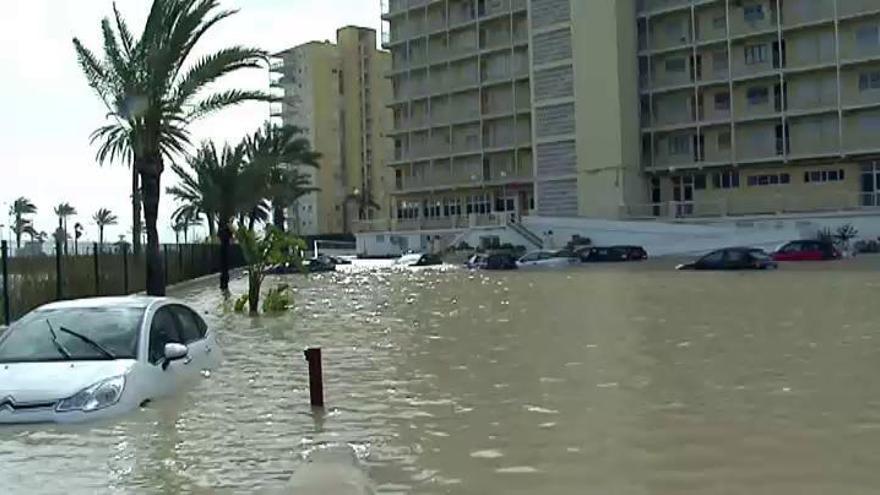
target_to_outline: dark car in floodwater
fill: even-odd
[[[331,272],[336,271],[336,264],[332,258],[323,254],[318,257],[303,261],[301,267],[291,263],[273,266],[267,269],[266,273],[272,275],[281,275]]]
[[[577,254],[582,262],[617,262],[642,261],[648,259],[648,253],[643,247],[637,246],[612,246],[610,247],[590,247],[579,250]]]
[[[691,263],[680,265],[675,269],[679,270],[759,270],[776,269],[778,265],[764,250],[755,248],[744,248],[730,248],[714,251]]]
[[[476,254],[469,259],[466,263],[466,267],[472,269],[478,269],[498,271],[505,270],[514,270],[518,268],[517,263],[517,259],[512,253],[494,253],[490,254]]]

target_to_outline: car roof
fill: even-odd
[[[156,304],[173,301],[171,299],[163,297],[143,296],[120,296],[118,297],[104,297],[88,298],[55,302],[44,305],[38,309],[43,310],[74,309],[79,308],[97,308],[120,307],[144,310]]]

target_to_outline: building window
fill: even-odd
[[[398,203],[397,214],[397,219],[407,220],[418,219],[419,215],[420,205],[416,202],[406,201],[402,201]]]
[[[859,74],[859,87],[860,91],[876,90],[880,88],[880,71],[873,71]]]
[[[743,7],[743,12],[745,22],[754,22],[762,20],[765,18],[764,9],[762,4],[753,4],[751,5],[747,5]]]
[[[731,146],[731,132],[727,131],[723,131],[718,134],[717,139],[717,146],[719,150],[723,151],[730,150]]]
[[[867,114],[859,116],[858,120],[860,128],[865,131],[870,131],[875,132],[880,131],[880,115],[874,114]]]
[[[424,203],[424,218],[439,218],[442,213],[442,205],[441,201],[437,200],[429,200]]]
[[[669,59],[665,61],[665,66],[666,72],[686,72],[686,59],[682,58],[675,58],[673,59]]]
[[[739,187],[739,171],[727,171],[713,174],[713,185],[715,189],[733,189]]]
[[[693,184],[695,190],[705,190],[707,187],[707,179],[705,174],[694,174],[693,177]]]
[[[467,206],[466,210],[468,215],[473,214],[478,214],[483,215],[491,213],[491,200],[488,194],[479,194],[477,195],[469,196],[467,200]]]
[[[876,25],[867,25],[859,27],[856,32],[856,41],[859,48],[874,48],[880,46],[880,26]]]
[[[730,108],[730,96],[729,92],[716,93],[714,97],[715,109],[717,110],[724,111],[728,111]]]
[[[714,51],[713,54],[713,70],[720,71],[727,70],[729,65],[728,60],[728,53],[725,51]]]
[[[688,136],[673,136],[668,139],[669,147],[669,155],[680,155],[689,153],[690,148],[689,146],[690,140]]]
[[[686,39],[683,33],[683,23],[679,20],[673,20],[666,23],[665,28],[666,34],[669,39],[683,42],[687,40]]]
[[[769,91],[767,87],[754,87],[748,89],[747,96],[748,101],[750,105],[762,105],[768,103],[769,99]]]
[[[444,216],[449,217],[458,217],[462,215],[462,203],[460,198],[447,198],[444,203]]]
[[[845,180],[845,171],[841,168],[836,170],[821,170],[809,171],[804,173],[804,182],[818,184],[832,182],[837,182]]]
[[[726,29],[726,18],[725,14],[720,14],[713,17],[712,24],[714,29]]]
[[[744,47],[745,61],[747,65],[752,65],[766,62],[768,58],[768,45],[764,44],[760,44],[756,45],[747,45]]]
[[[790,183],[790,174],[786,173],[782,173],[780,174],[772,174],[750,175],[747,180],[748,186],[761,186],[782,185],[786,185]]]

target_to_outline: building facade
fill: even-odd
[[[628,205],[630,215],[703,216],[765,214],[872,207],[878,205],[878,169],[874,159],[880,152],[880,3],[872,0],[753,0],[667,1],[647,0],[638,3],[638,44],[642,164],[649,186],[649,205]],[[673,211],[663,211],[666,200],[675,202]]]
[[[392,54],[395,219],[401,224],[415,221],[420,227],[461,223],[461,217],[483,213],[607,218],[684,217],[769,214],[864,208],[880,205],[880,141],[875,131],[880,130],[880,2],[867,0],[391,0],[382,16],[388,24],[383,42]]]
[[[317,168],[303,166],[301,172],[309,174],[318,191],[302,197],[287,215],[290,229],[303,235],[351,233],[356,222],[390,217],[392,211],[389,193],[394,174],[388,166],[393,146],[387,135],[391,125],[391,112],[386,105],[391,99],[391,85],[386,76],[390,69],[390,54],[377,49],[377,38],[375,30],[357,27],[346,27],[338,30],[336,42],[312,42],[275,54],[272,64],[272,87],[281,92],[282,102],[273,104],[272,117],[284,124],[301,128],[315,150],[322,155]]]

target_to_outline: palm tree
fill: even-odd
[[[97,154],[99,163],[119,158],[129,160],[140,177],[140,197],[144,208],[147,238],[146,261],[146,287],[149,295],[165,295],[164,274],[159,247],[157,223],[161,187],[160,182],[166,160],[171,161],[175,155],[182,155],[189,144],[189,125],[194,121],[224,108],[248,101],[272,101],[272,97],[265,92],[231,89],[203,96],[209,86],[228,74],[243,68],[261,68],[267,59],[265,51],[239,46],[226,48],[202,57],[185,69],[194,49],[205,34],[219,22],[236,13],[232,10],[218,10],[220,0],[154,0],[140,37],[136,39],[114,5],[114,19],[105,18],[102,23],[104,58],[100,59],[77,39],[73,40],[79,63],[89,84],[107,107],[110,122],[92,133],[91,141],[99,144]]]
[[[264,196],[267,186],[267,170],[259,164],[250,164],[245,159],[245,147],[241,145],[234,147],[226,145],[219,154],[214,144],[209,142],[203,144],[194,157],[190,157],[189,164],[194,171],[197,177],[190,177],[204,189],[200,193],[206,200],[205,207],[216,216],[217,232],[221,245],[221,253],[220,257],[221,271],[220,284],[221,290],[228,290],[229,276],[229,250],[233,235],[233,222],[241,214],[247,215],[252,213],[255,204]]]
[[[68,255],[68,244],[65,240],[69,238],[68,233],[68,217],[77,215],[76,209],[66,202],[60,204],[54,208],[55,215],[58,216],[58,227],[64,234],[64,254]]]
[[[106,226],[118,225],[118,220],[117,216],[113,214],[111,210],[105,208],[101,208],[93,215],[92,219],[99,229],[99,244],[103,246],[104,230]]]
[[[20,197],[12,203],[8,214],[13,217],[13,230],[16,236],[16,247],[21,249],[21,238],[29,226],[32,226],[32,221],[25,217],[37,213],[37,207],[28,199],[24,197]]]
[[[198,218],[194,218],[184,214],[183,215],[173,216],[172,219],[172,230],[174,230],[176,237],[176,243],[180,243],[179,237],[182,232],[185,244],[188,244],[188,236],[189,230],[193,227],[199,226],[203,223]]]
[[[214,238],[217,212],[216,204],[218,200],[212,188],[212,184],[207,182],[207,175],[197,172],[195,176],[178,164],[174,164],[170,167],[179,180],[179,184],[166,188],[166,193],[174,197],[179,207],[172,213],[172,221],[177,224],[184,218],[196,221],[204,215],[206,219],[210,238]]]
[[[270,170],[268,199],[272,202],[272,222],[275,227],[283,231],[286,227],[285,211],[301,197],[319,189],[312,186],[310,175],[300,171],[303,165],[317,168],[321,155],[313,151],[308,140],[302,137],[302,130],[294,126],[279,127],[267,122],[264,127],[245,139],[245,145],[249,162],[263,166]]]

